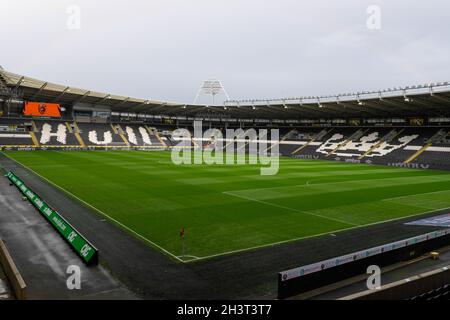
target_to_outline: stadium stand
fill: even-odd
[[[227,101],[225,106],[203,106],[145,100],[102,93],[55,84],[12,73],[2,69],[0,73],[0,146],[4,148],[113,148],[159,149],[170,148],[177,144],[170,133],[177,128],[185,128],[192,131],[193,120],[204,120],[204,127],[225,130],[229,128],[243,128],[244,134],[236,140],[244,139],[248,129],[275,128],[280,130],[279,153],[284,156],[308,159],[316,159],[419,168],[450,169],[450,113],[448,107],[450,103],[450,84],[438,83],[371,92],[333,96],[262,100]],[[47,101],[61,105],[61,118],[25,117],[22,112],[26,101]],[[191,141],[191,148],[209,148],[215,145],[213,141],[195,139]],[[223,141],[224,149],[233,142]],[[248,150],[249,141],[245,141],[245,149]],[[267,147],[272,153],[273,145]]]
[[[127,124],[85,123],[79,123],[71,121],[24,119],[16,119],[0,118],[0,146],[4,147],[25,146],[45,148],[64,148],[103,147],[107,146],[124,147],[133,147],[166,148],[165,140],[169,144],[173,144],[169,132],[163,137],[158,137],[159,133],[154,129],[142,124]]]
[[[448,161],[444,160],[450,151],[450,146],[448,138],[448,128],[429,128],[423,127],[419,128],[401,127],[393,128],[333,128],[321,137],[313,138],[309,140],[298,141],[290,138],[286,141],[281,142],[280,154],[294,156],[299,158],[314,159],[323,159],[380,164],[395,166],[409,166],[416,167],[420,165],[426,165],[438,169],[448,169]],[[295,150],[295,143],[302,145]]]
[[[316,159],[419,168],[450,169],[450,127],[379,127],[375,128],[363,127],[358,128],[350,127],[335,127],[333,128],[299,128],[284,130],[279,141],[279,151],[281,155],[307,159]],[[107,147],[157,149],[171,148],[178,143],[170,134],[175,128],[166,127],[157,129],[143,123],[90,123],[61,120],[56,120],[0,118],[0,146],[4,148],[24,147],[57,148],[103,148]],[[192,148],[210,148],[214,142],[205,140],[198,141],[192,139]],[[236,141],[243,141],[247,132],[245,129],[243,134],[237,137],[234,142],[237,147]],[[223,145],[224,149],[233,142],[224,140]],[[247,151],[249,139],[244,143]],[[266,149],[271,150],[273,144]]]
[[[159,137],[160,136],[162,142],[163,142],[165,146],[170,147],[176,145],[176,142],[172,137],[171,131],[167,130],[164,130],[159,133]]]
[[[283,141],[280,142],[280,154],[286,156],[293,155],[297,154],[304,149],[306,149],[309,145],[314,143],[313,140],[318,134],[318,133],[322,131],[321,129],[314,129],[308,128],[306,132],[300,129],[294,129],[287,133],[282,139]]]
[[[418,296],[415,296],[408,300],[415,301],[446,301],[450,300],[450,284],[446,284],[446,285],[422,294]]]
[[[121,146],[125,147],[127,145],[116,130],[114,130],[112,126],[107,124],[89,123],[77,123],[76,128],[77,131],[84,143],[89,147],[102,147],[110,145]]]
[[[0,122],[0,145],[7,146],[33,146],[34,144],[26,126],[23,122],[11,119],[3,119],[5,120]]]

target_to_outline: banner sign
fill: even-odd
[[[85,238],[61,216],[58,212],[54,210],[47,204],[35,193],[29,188],[16,176],[11,172],[9,172],[5,175],[38,210],[52,225],[71,246],[75,251],[83,260],[86,264],[94,264],[98,263],[98,250]]]
[[[432,232],[422,235],[399,241],[368,249],[342,256],[333,258],[312,264],[280,272],[280,278],[282,282],[307,275],[355,261],[374,256],[383,253],[402,248],[422,242],[448,235],[450,235],[450,229],[445,229]]]
[[[25,106],[23,112],[23,114],[27,116],[50,117],[61,117],[61,109],[59,104],[52,103],[38,102],[25,102]]]

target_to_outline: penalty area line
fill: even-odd
[[[36,172],[32,169],[25,165],[12,158],[6,154],[2,151],[0,151],[2,154],[14,162],[18,164],[36,175],[47,182],[60,190],[76,199],[87,206],[91,208],[102,215],[106,217],[110,220],[146,242],[160,250],[171,257],[182,263],[186,263],[186,262],[162,247],[138,233],[132,229],[120,222],[110,216],[104,212],[83,200],[73,194],[45,177]]]
[[[372,223],[358,225],[351,227],[344,228],[307,236],[300,237],[262,245],[220,253],[207,256],[200,257],[196,260],[188,261],[187,263],[191,262],[195,264],[195,262],[228,255],[262,249],[275,246],[294,242],[328,235],[334,237],[338,234],[346,231],[350,231],[356,229],[378,225],[385,223],[393,222],[405,219],[413,218],[419,216],[434,213],[438,214],[438,210],[439,211],[450,209],[450,207],[440,208],[426,211],[405,216]]]
[[[388,202],[393,200],[402,199],[410,197],[412,197],[424,195],[438,194],[441,193],[450,192],[450,190],[439,190],[441,191],[428,192],[413,194],[406,195],[402,196],[388,198],[382,199],[382,201],[386,201]]]
[[[232,196],[246,200],[252,201],[271,206],[283,209],[294,212],[313,216],[324,219],[341,223],[348,225],[355,226],[359,225],[354,223],[353,223],[343,220],[329,217],[313,213],[308,211],[304,211],[289,207],[281,205],[279,205],[269,202],[256,199],[249,197],[238,195],[232,192],[228,192],[226,191],[222,193],[227,195]]]

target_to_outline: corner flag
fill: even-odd
[[[185,234],[185,229],[183,226],[180,231],[180,237],[183,238],[184,238]]]

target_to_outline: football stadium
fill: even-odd
[[[436,82],[329,95],[263,99],[226,99],[221,103],[181,103],[137,98],[52,82],[0,68],[0,300],[107,299],[134,300],[388,300],[447,301],[450,294],[450,82]],[[224,90],[221,81],[213,79],[204,82],[199,92],[213,98]]]
[[[364,93],[356,99],[350,96],[338,104],[331,97],[321,103],[287,101],[283,104],[260,105],[228,104],[229,115],[237,119],[212,119],[195,117],[195,110],[207,106],[173,105],[169,116],[159,111],[167,105],[105,94],[50,83],[1,70],[4,93],[11,95],[4,102],[6,111],[1,119],[1,163],[5,174],[10,173],[75,226],[97,249],[108,265],[108,245],[113,246],[116,254],[125,239],[117,238],[118,244],[103,243],[110,232],[117,233],[140,248],[125,247],[131,268],[141,267],[134,250],[144,250],[148,256],[157,255],[162,265],[151,266],[165,271],[168,266],[174,274],[192,273],[201,278],[191,285],[199,290],[199,298],[204,298],[202,286],[221,284],[219,298],[277,297],[284,290],[277,283],[277,273],[302,265],[427,234],[447,238],[448,214],[450,207],[450,113],[450,86],[446,83],[409,87],[397,92]],[[200,120],[205,126],[229,130],[237,126],[233,141],[223,134],[222,150],[231,145],[245,156],[241,165],[227,162],[176,165],[172,160],[172,153],[187,153],[191,160],[208,151],[218,140],[192,137],[186,141],[176,135],[177,122],[192,123],[181,126],[193,133],[193,123]],[[278,148],[279,168],[276,175],[260,175],[260,163],[251,163],[249,130],[268,127],[280,129],[280,140],[269,140],[267,158],[275,156],[271,152]],[[160,283],[151,277],[137,284],[149,298],[187,297],[183,291],[170,292],[146,291],[146,286]],[[2,189],[14,200],[20,199],[20,192],[7,188],[8,182],[5,177]],[[257,114],[258,120],[239,122],[250,110]],[[37,115],[25,116],[30,104],[35,104]],[[343,116],[342,107],[348,115],[338,121],[315,119]],[[10,97],[20,91],[26,105]],[[271,120],[269,110],[283,116]],[[220,281],[221,277],[234,278],[231,284]],[[58,101],[55,105],[27,101]],[[331,241],[333,246],[321,247],[324,241]],[[84,104],[80,116],[77,110],[77,104]],[[99,230],[107,229],[103,235],[97,229],[98,224],[104,225]],[[48,116],[45,112],[55,112],[57,116]],[[97,111],[97,104],[101,104],[103,110]],[[166,282],[161,287],[174,285]],[[388,119],[375,120],[388,115]],[[294,119],[306,117],[308,121]],[[438,113],[441,117],[428,116]],[[79,209],[84,215],[75,214]],[[119,264],[118,269],[127,268]]]

